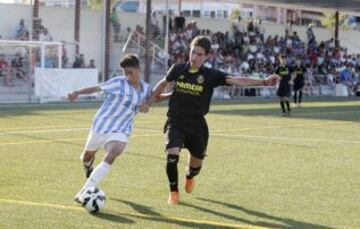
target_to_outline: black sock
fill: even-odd
[[[281,108],[284,114],[286,112],[285,107],[284,101],[282,99],[280,102]]]
[[[303,95],[302,91],[299,91],[299,104],[301,104],[302,100],[302,95]]]
[[[169,182],[170,187],[170,191],[178,191],[178,173],[177,164],[179,160],[179,155],[168,154],[167,157],[167,159],[166,170]]]
[[[196,168],[192,167],[189,166],[187,171],[186,173],[186,177],[187,179],[191,179],[200,173],[201,167],[201,166]]]
[[[290,105],[289,101],[285,101],[286,106],[288,111],[291,111]]]
[[[294,91],[294,102],[296,105],[297,101],[297,91]]]

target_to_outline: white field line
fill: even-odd
[[[337,121],[335,122],[326,122],[314,124],[307,124],[303,123],[284,125],[265,126],[253,127],[246,128],[230,129],[216,131],[212,131],[212,133],[224,133],[238,131],[256,130],[267,129],[285,128],[292,127],[303,127],[318,126],[335,125],[354,124],[349,122],[343,122]]]
[[[344,140],[325,139],[315,138],[308,138],[290,137],[270,136],[247,135],[240,135],[234,134],[236,135],[217,134],[211,134],[211,136],[221,137],[236,138],[245,138],[258,139],[277,140],[281,140],[281,141],[285,140],[290,141],[294,141],[298,142],[299,141],[318,142],[324,142],[337,144],[339,143],[356,144],[360,144],[360,141]]]
[[[159,220],[160,223],[163,220],[173,221],[180,222],[191,223],[216,227],[237,228],[256,229],[260,229],[265,227],[246,225],[247,224],[230,223],[218,221],[203,220],[192,218],[185,218],[180,216],[162,215],[157,215],[145,214],[137,212],[129,212],[121,211],[117,209],[111,209],[105,208],[104,213],[113,213],[111,214],[121,215],[129,217],[133,217],[143,219]],[[43,203],[28,201],[26,201],[11,199],[0,198],[0,203],[7,204],[14,204],[24,206],[29,206],[43,208],[57,209],[64,210],[81,211],[87,214],[85,209],[79,205],[63,205],[59,204]],[[151,222],[153,226],[157,222]]]
[[[55,139],[41,140],[27,141],[9,142],[0,143],[0,146],[16,145],[33,144],[52,143],[67,142],[86,141],[86,137],[82,137],[84,138],[73,138]],[[143,137],[152,137],[163,136],[163,134],[137,134],[131,136],[130,139],[132,138]]]
[[[6,128],[0,129],[0,136],[3,135],[19,134],[38,133],[64,132],[74,132],[88,130],[91,128],[87,125],[85,128],[85,126],[81,127],[81,126],[73,128],[59,128],[62,127],[69,127],[67,126],[59,126],[37,127],[14,128]],[[337,121],[335,122],[326,122],[315,124],[306,124],[302,123],[285,125],[269,126],[252,127],[244,128],[229,129],[216,131],[212,131],[212,133],[232,132],[237,131],[257,130],[266,129],[294,127],[303,127],[316,126],[333,125],[354,124],[350,122],[345,122]],[[135,127],[135,130],[153,131],[157,132],[162,130],[155,130],[144,128],[139,128]],[[14,131],[5,131],[7,130],[16,130]],[[30,130],[22,130],[24,129],[32,129]]]
[[[0,129],[0,136],[2,135],[6,135],[23,134],[29,134],[34,133],[32,134],[43,133],[51,133],[56,132],[54,133],[63,132],[72,132],[89,131],[90,129],[90,127],[86,127],[88,128],[64,128],[52,129],[34,130],[26,130],[12,131],[2,132]],[[145,128],[136,128],[136,130],[139,130],[153,132],[157,132],[161,131],[160,129],[158,130],[149,129]]]

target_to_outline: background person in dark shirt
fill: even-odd
[[[292,68],[287,64],[287,60],[285,56],[284,55],[277,57],[279,58],[280,66],[275,69],[275,73],[280,77],[280,81],[279,86],[277,91],[277,95],[280,99],[280,103],[283,114],[283,116],[287,116],[290,115],[291,111],[290,102],[289,104],[289,99],[291,91],[291,85],[293,84],[292,75]],[[286,104],[286,109],[285,107]]]
[[[185,22],[186,20],[184,16],[183,17],[182,12],[180,12],[179,16],[175,17],[175,29],[176,31],[180,30],[180,31],[184,30],[185,26]]]
[[[295,61],[295,65],[293,70],[294,78],[294,83],[293,87],[294,93],[294,106],[301,107],[302,107],[301,102],[302,102],[303,90],[305,79],[306,68],[305,67],[302,63],[302,61],[300,57],[298,57]]]
[[[206,151],[209,135],[206,121],[204,117],[208,112],[214,87],[225,85],[254,86],[261,85],[275,85],[279,77],[275,75],[270,76],[263,80],[244,77],[232,77],[220,71],[203,66],[211,48],[211,42],[204,36],[196,36],[191,43],[188,63],[176,64],[171,67],[165,78],[160,81],[153,90],[153,94],[149,101],[149,105],[158,99],[160,94],[168,87],[173,85],[174,89],[169,100],[169,108],[167,114],[168,119],[164,127],[164,132],[166,136],[166,147],[167,157],[166,172],[168,177],[170,188],[168,203],[173,205],[179,203],[178,176],[178,172],[177,165],[181,148],[187,148],[190,152],[186,174],[185,189],[187,193],[191,193],[194,186],[194,177],[199,174]]]

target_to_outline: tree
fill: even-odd
[[[236,10],[232,10],[231,13],[230,18],[233,20],[237,20],[241,14],[239,10],[235,9]]]
[[[322,17],[320,19],[322,27],[323,26],[326,28],[334,28],[335,26],[335,13],[333,12],[325,12]],[[347,15],[340,13],[339,16],[339,26],[343,29],[348,29],[349,26],[346,23],[346,21],[348,17]]]
[[[102,6],[103,0],[89,0],[88,3],[88,5],[89,9],[94,10],[101,10],[102,8]]]

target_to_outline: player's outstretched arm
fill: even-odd
[[[172,92],[168,92],[170,93],[163,93],[158,96],[156,101],[154,102],[159,102],[169,99],[172,94]]]
[[[166,78],[161,79],[158,83],[154,88],[152,92],[152,94],[148,102],[149,107],[150,106],[155,102],[161,101],[166,99],[170,97],[171,93],[169,93],[163,94],[163,92],[171,83],[166,81]]]
[[[248,77],[238,77],[230,76],[226,77],[226,83],[231,85],[244,86],[275,86],[279,79],[279,76],[277,75],[271,75],[264,79],[256,79]]]
[[[101,91],[101,90],[100,86],[91,86],[89,87],[81,88],[73,91],[69,93],[68,94],[68,100],[71,102],[75,101],[78,97],[79,95],[84,94],[90,94]]]

